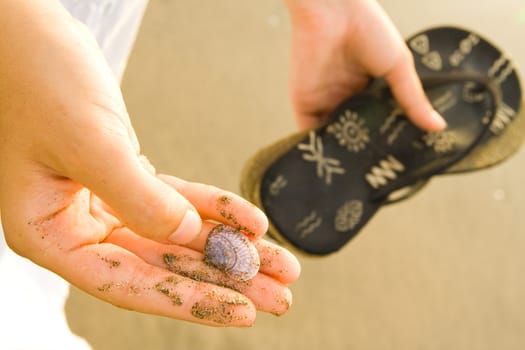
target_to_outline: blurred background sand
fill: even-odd
[[[525,349],[525,213],[525,153],[524,149],[502,165],[488,171],[437,178],[413,199],[381,210],[358,236],[340,252],[325,258],[300,258],[303,268],[302,278],[293,286],[294,304],[288,314],[281,318],[260,313],[254,327],[247,329],[206,328],[165,318],[141,314],[115,308],[73,288],[66,309],[71,328],[89,341],[95,350],[176,349],[517,349]],[[123,92],[144,152],[161,172],[170,173],[189,180],[209,183],[238,193],[240,172],[246,160],[261,147],[295,131],[287,89],[290,26],[282,0],[249,1],[237,0],[151,0],[123,82]],[[445,0],[432,2],[384,0],[382,4],[404,36],[436,24],[452,24],[476,30],[505,50],[521,70],[525,72],[525,2],[512,0],[489,1]]]

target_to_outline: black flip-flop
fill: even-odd
[[[510,58],[501,50],[480,35],[472,31],[455,27],[436,27],[416,34],[408,39],[407,43],[414,57],[415,65],[419,76],[424,79],[428,76],[458,72],[476,72],[485,76],[498,85],[501,91],[502,101],[490,126],[489,131],[474,149],[462,159],[447,169],[444,173],[454,173],[474,171],[496,165],[507,159],[519,149],[525,139],[525,113],[521,110],[522,94],[518,74]],[[439,101],[433,101],[439,111],[443,106],[439,105]]]
[[[494,166],[506,160],[518,150],[525,139],[525,113],[521,111],[522,95],[518,75],[511,61],[497,48],[474,32],[454,27],[438,27],[415,34],[406,41],[414,57],[416,70],[421,78],[434,75],[438,72],[447,74],[459,71],[477,72],[486,75],[500,86],[502,98],[502,102],[490,127],[489,131],[474,149],[457,162],[442,172],[434,175],[464,173],[484,169]],[[401,190],[390,195],[383,205],[396,203],[412,196],[424,187],[429,179],[424,179]]]
[[[488,149],[498,139],[502,139],[521,114],[517,113],[520,106],[521,92],[516,74],[498,50],[478,36],[460,29],[447,27],[433,29],[417,35],[409,40],[409,45],[420,57],[416,57],[416,64],[428,96],[447,121],[448,128],[442,133],[425,133],[408,122],[394,102],[386,85],[377,81],[362,93],[346,100],[333,112],[328,124],[318,129],[296,134],[261,151],[246,165],[242,178],[242,193],[263,209],[270,219],[270,234],[306,253],[321,255],[337,251],[356,235],[381,206],[388,202],[391,194],[402,188],[416,188],[434,175],[445,171],[467,159],[469,164],[453,171],[470,171],[495,164],[513,153],[523,139],[504,141],[508,151],[492,156],[498,152],[486,151],[472,161],[468,159],[479,146]]]

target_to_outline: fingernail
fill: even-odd
[[[195,211],[191,210],[187,210],[180,224],[174,233],[169,236],[168,240],[174,243],[181,244],[189,243],[191,241],[199,234],[202,225],[202,221],[199,215]]]
[[[438,130],[442,130],[446,128],[447,126],[447,124],[445,120],[437,111],[433,110],[431,113],[431,118],[433,121],[436,129]]]

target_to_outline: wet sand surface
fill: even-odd
[[[381,210],[357,237],[340,252],[325,258],[300,257],[303,268],[302,278],[292,287],[294,302],[289,312],[281,317],[260,313],[254,327],[247,329],[211,328],[119,309],[91,297],[73,287],[66,309],[71,328],[89,341],[95,350],[146,349],[439,349],[525,349],[525,231],[525,148],[501,166],[481,172],[435,178],[425,189],[409,200]],[[241,168],[250,156],[261,147],[295,131],[287,88],[290,27],[282,0],[251,1],[231,0],[215,1],[151,0],[123,82],[123,92],[144,152],[159,171],[176,175],[185,179],[212,184],[238,193]],[[525,71],[525,3],[511,0],[478,2],[446,0],[422,4],[415,0],[383,0],[382,3],[404,36],[436,24],[453,24],[476,30],[506,51],[521,71]]]

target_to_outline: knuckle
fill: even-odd
[[[180,222],[185,212],[185,208],[183,208],[173,200],[173,196],[171,194],[165,193],[166,194],[153,196],[144,202],[147,204],[144,207],[142,214],[135,218],[137,225],[143,234],[150,236],[161,237],[165,237],[171,233]]]

